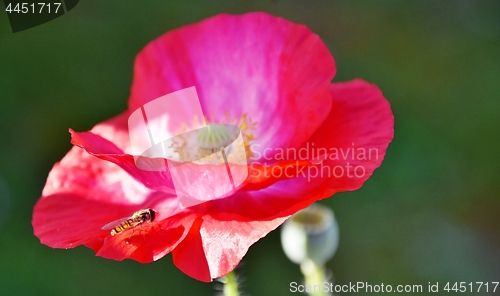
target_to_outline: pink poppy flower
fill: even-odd
[[[71,248],[82,245],[94,250],[98,256],[116,260],[131,259],[144,263],[155,261],[171,252],[174,264],[186,274],[198,280],[208,282],[229,272],[236,267],[251,245],[284,222],[292,214],[316,201],[330,196],[337,192],[358,189],[381,163],[387,147],[393,136],[393,116],[388,103],[376,86],[361,80],[330,84],[336,71],[334,60],[323,42],[305,26],[263,13],[250,13],[242,15],[220,15],[169,32],[150,43],[138,54],[134,67],[134,76],[128,108],[125,112],[94,127],[91,131],[78,133],[70,130],[74,146],[50,172],[40,200],[35,205],[32,222],[35,234],[42,243],[54,248]],[[249,159],[249,174],[244,185],[232,195],[185,208],[179,206],[169,172],[140,170],[135,164],[130,145],[127,121],[132,112],[146,103],[169,93],[192,86],[196,87],[202,107],[210,123],[237,124],[242,130]],[[113,235],[103,226],[118,219],[132,216],[136,211],[154,208],[155,218]]]

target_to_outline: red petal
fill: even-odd
[[[150,223],[145,223],[116,235],[107,237],[104,241],[102,248],[95,255],[119,261],[125,259],[132,259],[142,263],[148,263],[159,259],[171,252],[178,243],[187,233],[190,225],[182,225],[179,221],[179,217],[173,217],[163,221]]]
[[[289,161],[281,161],[273,165],[252,164],[248,166],[248,177],[246,181],[246,185],[242,188],[243,191],[260,190],[270,186],[277,182],[298,177],[302,169],[316,165],[310,161],[292,160]]]
[[[87,199],[77,195],[65,194],[57,194],[41,198],[35,206],[32,223],[35,235],[39,238],[42,243],[54,248],[72,248],[82,244],[93,249],[96,255],[115,260],[132,259],[144,263],[157,260],[172,250],[175,246],[186,234],[192,223],[192,219],[186,219],[184,214],[175,215],[166,219],[142,224],[110,237],[110,230],[102,230],[103,226],[118,219],[129,217],[135,212],[142,209],[151,208],[155,209],[163,203],[160,195],[153,196],[144,204],[128,206],[106,203]]]
[[[241,222],[229,220],[225,221],[216,220],[209,216],[204,216],[201,231],[201,235],[203,242],[203,246],[210,270],[210,274],[212,278],[216,278],[226,275],[236,267],[248,250],[250,246],[283,223],[288,217],[281,218],[270,221],[263,221]]]
[[[56,194],[41,198],[36,204],[34,210],[32,223],[35,235],[39,238],[42,243],[54,248],[72,248],[83,244],[88,245],[92,245],[94,249],[98,249],[102,244],[102,238],[109,234],[109,231],[103,231],[102,227],[106,224],[112,221],[129,215],[134,212],[136,207],[111,204],[100,201],[90,200],[74,194]]]
[[[339,159],[332,159],[333,155],[329,152],[329,158],[324,161],[324,165],[334,169],[337,165],[346,168],[348,163],[351,167],[350,172],[345,169],[344,174],[340,174],[340,170],[337,170],[337,175],[329,179],[329,192],[333,193],[341,191],[358,189],[372,174],[375,169],[380,166],[385,155],[386,149],[393,138],[394,130],[394,118],[389,104],[377,86],[356,78],[354,81],[332,84],[331,91],[333,102],[332,109],[327,119],[311,139],[310,144],[314,143],[317,151],[320,147],[335,148],[339,153]],[[348,155],[349,151],[356,152],[343,158],[342,151]],[[366,152],[363,158],[362,151]]]
[[[182,242],[179,243],[172,253],[174,264],[182,271],[186,274],[200,281],[207,282],[211,282],[212,280],[206,256],[203,249],[203,244],[200,229],[202,223],[202,219],[198,218],[194,222],[189,232]]]
[[[296,178],[281,181],[261,190],[256,190],[240,191],[224,199],[216,200],[210,202],[210,211],[212,216],[217,219],[225,220],[230,218],[239,221],[269,220],[290,215],[301,209],[306,207],[315,201],[328,197],[326,184],[324,179],[320,178],[313,178],[309,180],[305,177],[300,176]]]
[[[330,109],[331,103],[329,84],[335,73],[334,60],[323,42],[306,27],[265,13],[257,12],[237,16],[229,15],[219,15],[195,24],[186,26],[169,32],[147,45],[138,55],[134,67],[134,77],[129,105],[129,110],[133,111],[148,102],[169,93],[192,86],[196,87],[204,113],[212,123],[230,123],[229,120],[237,120],[246,114],[249,119],[257,123],[253,136],[257,139],[252,149],[261,154],[264,148],[291,147],[300,147],[314,132],[326,117]]]

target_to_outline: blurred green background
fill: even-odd
[[[395,116],[395,136],[383,164],[360,190],[337,195],[323,202],[334,209],[340,228],[340,244],[338,252],[328,265],[338,284],[361,281],[373,284],[418,284],[455,282],[500,281],[500,164],[498,154],[500,150],[500,1],[321,1],[317,0],[271,1],[112,1],[82,0],[72,11],[56,20],[16,34],[11,33],[6,12],[0,13],[0,295],[214,295],[219,285],[200,283],[186,276],[174,266],[169,255],[155,263],[144,265],[131,261],[117,262],[96,257],[91,250],[84,247],[68,250],[53,249],[41,244],[33,234],[31,219],[33,206],[39,197],[49,170],[70,148],[68,127],[82,131],[125,110],[132,77],[132,65],[135,55],[150,41],[167,31],[222,12],[237,13],[265,11],[308,26],[322,38],[336,58],[337,74],[334,81],[344,81],[360,77],[377,84],[390,102]],[[249,295],[290,295],[289,283],[303,281],[299,267],[288,261],[281,249],[278,230],[252,246],[237,271],[243,282],[243,290]]]

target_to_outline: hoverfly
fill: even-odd
[[[119,219],[109,223],[102,227],[103,230],[111,230],[110,235],[113,236],[122,232],[130,228],[133,228],[140,225],[144,223],[149,223],[154,221],[156,215],[156,211],[152,209],[146,209],[135,212],[132,216]]]

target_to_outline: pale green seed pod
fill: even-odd
[[[311,206],[298,212],[288,219],[283,225],[281,231],[281,241],[284,252],[291,261],[298,264],[302,264],[307,261],[313,261],[317,266],[322,266],[333,257],[338,247],[339,237],[339,232],[338,225],[333,212],[330,208],[317,204],[312,204]]]
[[[220,124],[211,124],[205,128],[198,131],[197,138],[198,144],[200,148],[205,149],[217,151],[222,147],[229,145],[232,140],[234,140],[234,136],[235,131],[230,129],[232,126]],[[237,130],[236,126],[232,128]]]

